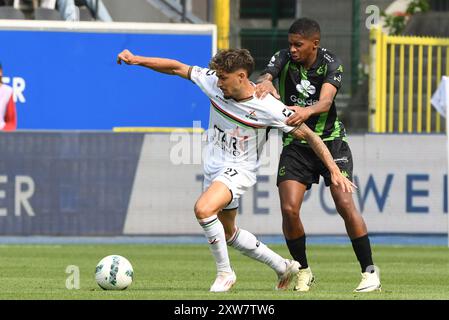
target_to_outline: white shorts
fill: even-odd
[[[242,195],[250,188],[256,183],[256,173],[252,172],[242,169],[232,167],[228,167],[215,174],[204,174],[203,192],[207,190],[210,185],[215,181],[219,181],[225,184],[232,193],[232,199],[230,203],[224,209],[230,210],[238,208],[239,204],[239,200]]]

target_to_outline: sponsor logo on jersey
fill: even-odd
[[[341,173],[344,177],[349,178],[349,174],[346,170],[342,170]]]
[[[337,163],[346,163],[348,162],[348,158],[347,157],[344,157],[340,158],[334,159],[334,162]]]
[[[324,57],[327,61],[332,63],[332,62],[336,61],[327,53],[326,54],[325,52]]]
[[[218,95],[214,96],[221,101],[227,104],[229,104],[229,102],[224,98]]]
[[[320,100],[314,99],[304,99],[302,98],[294,96],[296,95],[291,95],[290,97],[290,101],[295,104],[301,106],[310,106],[315,104]]]
[[[325,64],[323,65],[322,65],[318,68],[316,72],[317,72],[318,75],[322,75],[326,73],[327,69],[327,65]]]
[[[307,98],[311,96],[309,95],[314,95],[316,92],[316,90],[315,86],[312,85],[309,80],[301,80],[300,84],[297,85],[296,88],[299,93],[305,98]]]
[[[254,121],[258,121],[258,118],[257,118],[255,110],[250,110],[248,114],[245,115],[245,117]]]
[[[238,126],[232,130],[226,130],[220,129],[216,124],[214,127],[213,144],[217,147],[230,154],[235,157],[238,157],[246,152],[248,140],[249,136],[242,135]]]
[[[341,82],[342,77],[340,76],[342,75],[337,75],[339,76],[334,76],[334,81]]]
[[[278,175],[282,177],[283,175],[284,177],[286,173],[285,170],[285,166],[282,166],[279,170],[279,171]]]

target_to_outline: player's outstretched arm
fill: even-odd
[[[136,65],[146,67],[158,72],[167,74],[172,75],[176,75],[186,79],[190,78],[189,77],[189,72],[190,66],[182,63],[176,60],[162,58],[152,57],[148,57],[138,56],[133,54],[128,50],[123,50],[117,57],[117,63],[121,64],[122,61],[129,65]]]
[[[303,123],[298,127],[291,132],[294,136],[300,139],[305,139],[330,172],[332,184],[336,186],[340,186],[344,192],[354,192],[355,185],[348,179],[342,175],[339,168],[334,161],[332,156],[327,147],[318,135],[313,132],[307,125]]]

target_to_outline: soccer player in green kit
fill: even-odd
[[[302,18],[295,21],[291,26],[288,33],[289,49],[281,50],[274,55],[257,81],[256,96],[262,98],[269,94],[281,99],[284,104],[296,112],[287,119],[287,125],[297,125],[303,122],[318,134],[328,147],[342,173],[352,181],[353,169],[352,155],[347,140],[344,125],[338,120],[335,103],[335,97],[342,84],[343,67],[339,58],[329,51],[320,47],[320,27],[316,21],[306,18]],[[297,139],[287,133],[283,135],[283,148],[280,160],[277,181],[280,196],[283,221],[283,232],[291,255],[301,266],[294,290],[303,292],[308,291],[315,280],[306,258],[306,236],[299,214],[306,190],[310,189],[313,183],[318,183],[320,175],[323,176],[326,186],[330,186],[330,191],[338,212],[344,220],[347,233],[351,240],[355,254],[361,266],[362,280],[354,292],[369,292],[381,289],[380,276],[373,263],[371,248],[366,225],[362,217],[356,208],[351,193],[345,193],[331,185],[329,172],[315,155],[306,141]],[[279,94],[271,81],[279,79]]]

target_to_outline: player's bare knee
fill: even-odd
[[[342,214],[342,213],[354,211],[355,207],[354,203],[352,198],[349,198],[346,197],[338,199],[335,202],[335,204],[339,213]]]
[[[286,205],[282,205],[281,209],[283,218],[286,219],[298,219],[299,217],[299,208],[296,207],[296,206],[285,204]]]
[[[213,215],[215,213],[214,212],[210,206],[205,203],[201,201],[197,201],[194,207],[194,209],[195,215],[197,219],[204,219],[209,217]]]

